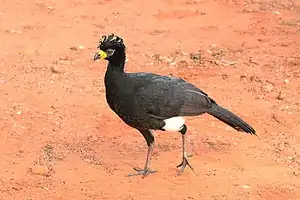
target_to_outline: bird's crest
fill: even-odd
[[[118,36],[113,34],[112,32],[111,34],[107,35],[103,35],[101,39],[99,41],[99,48],[109,43],[112,44],[119,45],[125,48],[125,46],[123,42],[123,39]]]

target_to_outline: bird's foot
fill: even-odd
[[[178,173],[177,176],[178,174],[178,176],[182,174],[186,167],[187,166],[189,166],[194,173],[195,173],[195,172],[188,159],[189,155],[188,157],[186,153],[183,157],[183,159],[181,163],[177,166],[177,168],[180,167],[181,167],[181,168]]]
[[[128,174],[127,177],[134,176],[136,176],[141,175],[144,179],[148,174],[155,173],[157,172],[157,170],[151,170],[148,168],[149,169],[144,168],[146,169],[134,168],[133,169],[138,173]]]

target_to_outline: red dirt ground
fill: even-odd
[[[148,1],[128,0],[124,1],[100,0],[85,2],[81,0],[40,1],[0,0],[0,42],[1,46],[0,65],[0,131],[0,199],[55,200],[77,199],[144,200],[155,199],[202,200],[248,200],[275,200],[300,199],[300,135],[299,131],[300,125],[300,1],[258,0],[233,1],[219,0],[159,0]],[[240,133],[207,115],[188,118],[188,150],[193,156],[190,160],[196,171],[196,175],[189,168],[178,178],[176,166],[181,160],[181,138],[179,134],[157,132],[155,152],[151,166],[159,172],[144,179],[140,177],[124,177],[136,166],[143,167],[146,154],[146,144],[142,136],[135,130],[125,125],[108,107],[105,101],[103,79],[107,62],[92,62],[91,58],[102,35],[112,32],[122,36],[128,48],[127,72],[144,71],[179,76],[200,87],[222,105],[230,109],[255,127],[258,137]]]

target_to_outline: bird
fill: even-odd
[[[244,132],[252,135],[256,135],[256,130],[239,117],[232,112],[218,104],[217,102],[196,86],[178,77],[166,76],[148,72],[137,72],[135,73],[125,72],[126,48],[123,38],[112,33],[102,36],[98,43],[97,50],[92,61],[100,60],[104,60],[108,61],[104,79],[106,100],[110,108],[124,123],[140,132],[146,141],[148,148],[146,160],[144,168],[134,167],[135,172],[125,176],[133,176],[140,175],[144,177],[158,171],[150,169],[150,164],[155,142],[153,131],[167,131],[180,133],[182,138],[182,162],[176,167],[179,168],[177,175],[182,175],[187,165],[194,173],[194,170],[189,160],[189,156],[186,149],[187,137],[186,139],[187,127],[185,121],[187,116],[198,116],[206,113],[220,120],[239,132]]]

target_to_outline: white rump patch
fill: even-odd
[[[167,119],[164,120],[165,124],[166,125],[162,128],[166,131],[175,132],[179,132],[182,128],[185,122],[185,119],[183,117],[177,116],[179,117],[174,117]]]

